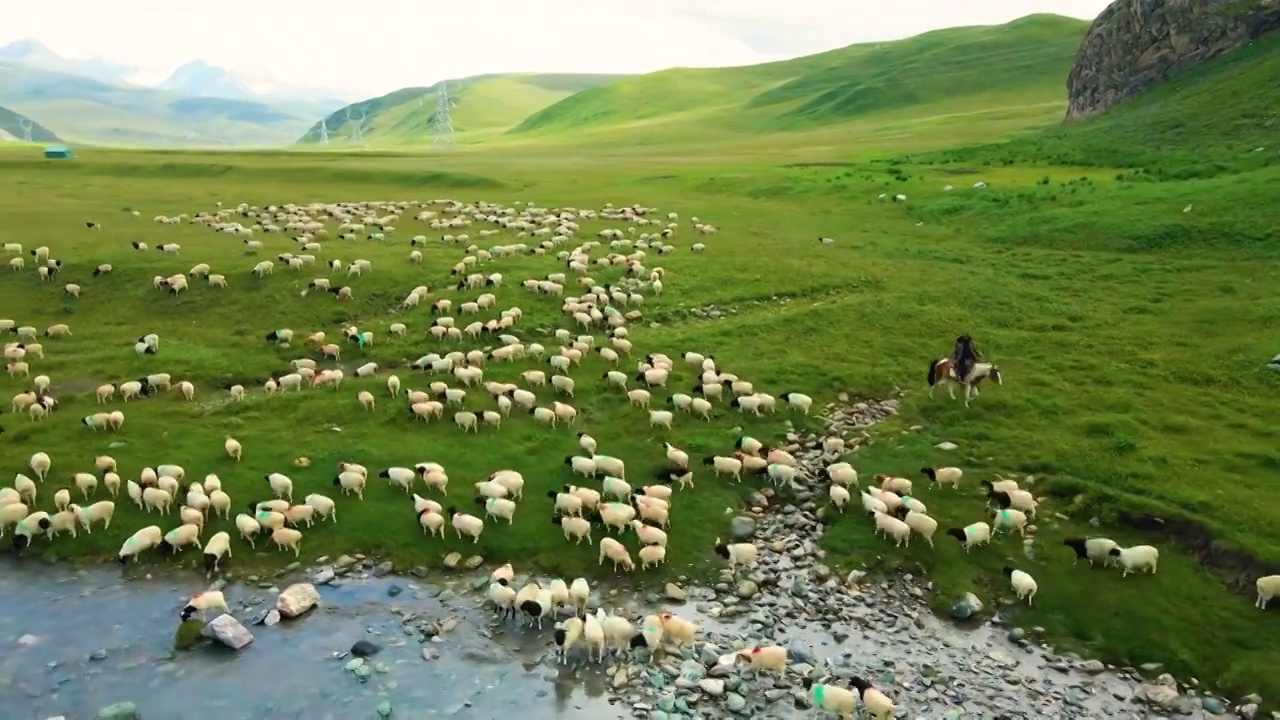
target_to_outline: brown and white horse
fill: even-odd
[[[950,398],[954,400],[954,385],[962,385],[965,389],[965,406],[968,407],[971,397],[979,397],[979,392],[977,386],[984,380],[990,378],[998,385],[1002,385],[1002,376],[998,367],[991,363],[985,362],[975,363],[965,379],[957,378],[951,358],[942,358],[932,362],[928,374],[928,382],[930,386],[929,396],[933,398],[933,391],[936,386],[942,384],[947,386]]]

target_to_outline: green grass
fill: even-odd
[[[1088,23],[1055,15],[1032,15],[1001,26],[954,28],[932,32],[899,41],[861,44],[787,61],[745,67],[702,69],[674,69],[637,77],[582,91],[530,116],[515,131],[544,134],[657,120],[684,123],[692,119],[729,125],[739,130],[772,131],[839,122],[874,113],[911,108],[919,115],[922,108],[941,103],[951,105],[963,98],[981,98],[984,107],[1022,107],[1030,104],[1065,101],[1063,78],[1072,64]]]
[[[451,120],[460,142],[476,142],[513,128],[532,114],[582,90],[613,82],[627,76],[599,74],[552,74],[517,73],[476,76],[449,82],[449,92],[454,99]],[[342,108],[325,118],[331,144],[355,146],[351,139],[353,127],[347,116],[348,108],[358,118],[363,111],[366,117],[362,133],[365,144],[376,147],[391,147],[421,144],[430,139],[432,119],[437,109],[439,84],[428,87],[406,88]],[[297,141],[299,145],[318,145],[320,138],[318,123]]]
[[[833,565],[924,570],[937,585],[939,606],[972,589],[991,605],[1012,595],[998,569],[1009,562],[1031,571],[1041,586],[1035,607],[1006,610],[1020,626],[1043,626],[1053,643],[1124,663],[1158,662],[1218,693],[1280,695],[1273,659],[1279,616],[1252,609],[1252,580],[1280,564],[1280,530],[1273,521],[1280,442],[1273,415],[1280,374],[1267,368],[1280,316],[1274,210],[1264,202],[1278,178],[1275,165],[1232,151],[1253,143],[1267,123],[1231,123],[1220,141],[1198,144],[1203,134],[1175,132],[1177,116],[1207,132],[1211,107],[1253,94],[1259,108],[1276,101],[1257,80],[1278,54],[1269,46],[1251,55],[1233,54],[1100,118],[1026,136],[1031,111],[988,108],[973,98],[855,118],[842,125],[763,136],[734,133],[715,123],[659,124],[578,137],[517,134],[444,153],[87,153],[74,163],[50,164],[0,152],[4,241],[49,245],[68,267],[56,283],[40,284],[31,272],[0,274],[0,315],[40,327],[67,321],[75,336],[45,343],[47,355],[33,370],[51,375],[62,408],[42,425],[3,414],[5,472],[17,473],[36,449],[51,453],[59,479],[90,466],[94,453],[111,453],[131,477],[143,466],[176,461],[196,477],[218,472],[238,505],[267,495],[261,475],[277,469],[294,477],[298,493],[326,491],[338,460],[360,460],[374,469],[435,459],[449,469],[457,497],[494,468],[523,471],[529,496],[512,527],[490,526],[479,546],[421,538],[404,495],[374,480],[363,504],[342,499],[339,523],[308,532],[303,557],[361,551],[432,565],[454,548],[569,575],[591,571],[594,549],[568,547],[548,521],[550,501],[539,493],[569,480],[562,458],[574,452],[574,435],[513,416],[501,430],[467,438],[450,425],[415,426],[376,380],[267,399],[256,388],[304,350],[277,349],[260,338],[277,327],[333,333],[348,322],[379,333],[368,352],[344,348],[344,367],[372,358],[416,388],[427,382],[402,366],[437,345],[422,339],[430,315],[392,309],[412,287],[425,283],[459,298],[444,282],[461,249],[429,245],[422,267],[406,263],[409,235],[434,233],[407,219],[387,246],[326,240],[325,255],[374,262],[350,304],[298,293],[317,270],[253,281],[238,241],[187,226],[152,226],[147,218],[225,204],[451,197],[578,207],[636,202],[699,217],[722,228],[702,256],[683,251],[646,260],[667,270],[666,291],[633,329],[637,352],[713,352],[722,366],[774,394],[798,388],[826,404],[839,394],[878,398],[907,387],[900,415],[853,459],[864,479],[883,471],[918,478],[920,466],[953,462],[967,471],[963,490],[916,491],[945,529],[984,517],[977,483],[998,473],[1036,477],[1031,486],[1043,499],[1033,559],[1012,539],[966,556],[951,539],[896,552],[854,514],[835,519],[826,541]],[[722,407],[711,425],[681,419],[670,434],[647,431],[643,415],[594,383],[605,368],[593,356],[576,372],[582,424],[639,479],[663,466],[658,440],[669,438],[698,458],[727,449],[739,426],[759,438],[779,439],[788,420],[812,429],[816,421],[786,414],[749,422]],[[652,578],[716,567],[709,548],[752,481],[730,488],[699,472],[697,489],[676,498],[668,568]],[[987,388],[972,407],[924,395],[923,370],[965,329],[1008,376],[1005,386]],[[150,369],[196,382],[197,403],[170,395],[127,405],[121,435],[92,434],[77,422],[96,408],[91,391],[101,382],[137,377]],[[1137,578],[1072,565],[1063,537],[1094,533],[1162,549],[1159,574]],[[557,308],[523,291],[518,281],[551,272],[557,262],[523,255],[492,264],[507,278],[497,306],[525,309],[521,335],[537,341],[562,322]],[[111,553],[146,517],[122,504],[113,530],[37,548],[43,554],[81,558]],[[203,260],[231,277],[225,292],[197,286],[176,301],[150,289],[151,276],[183,271]],[[130,240],[182,243],[180,259],[130,252]],[[291,560],[237,545],[234,563],[243,568]],[[163,336],[160,356],[138,359],[130,342],[147,331]],[[227,433],[243,441],[247,456],[238,468],[221,454]],[[224,388],[238,381],[256,391],[244,404],[226,404]],[[354,395],[366,386],[380,395],[377,412],[361,412]],[[411,339],[388,342],[386,325],[406,321]],[[63,297],[60,284],[74,279],[86,288],[79,302]],[[1167,533],[1140,530],[1144,515],[1167,519]],[[701,320],[693,309],[716,305],[726,319]],[[1047,136],[1062,150],[1038,155],[1030,150]],[[1223,165],[1214,173],[1184,173],[1191,163]],[[88,275],[102,261],[117,266],[105,279]],[[0,377],[0,389],[12,395],[27,384]],[[910,197],[905,205],[875,199],[899,191]],[[292,249],[287,239],[275,237],[269,254]],[[682,249],[695,241],[685,226],[675,240]],[[502,380],[528,365],[491,369]],[[960,446],[953,454],[932,449],[944,439]],[[86,219],[105,223],[100,234],[82,230]],[[301,454],[314,461],[306,470],[290,465]],[[140,208],[143,221],[128,219],[125,206]],[[683,367],[674,388],[693,384]],[[583,236],[613,223],[588,222]]]

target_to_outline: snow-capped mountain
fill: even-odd
[[[109,83],[127,83],[140,72],[138,68],[101,58],[79,59],[64,58],[51,50],[38,40],[29,38],[12,42],[0,48],[0,60],[25,65],[36,68],[83,76]]]
[[[183,64],[156,86],[160,89],[197,97],[217,97],[244,100],[255,99],[256,93],[228,70],[210,65],[202,60],[196,59]]]

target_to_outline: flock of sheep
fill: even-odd
[[[770,395],[699,352],[638,354],[629,330],[647,301],[662,295],[668,272],[648,262],[676,251],[670,241],[681,228],[678,217],[639,206],[574,209],[437,200],[236,207],[154,219],[162,225],[197,224],[241,240],[246,256],[266,251],[267,237],[293,234],[292,249],[250,267],[243,282],[264,282],[278,264],[297,272],[321,266],[329,273],[311,280],[302,294],[320,290],[349,301],[357,290],[332,279],[370,275],[375,269],[369,260],[318,259],[335,243],[346,250],[387,240],[408,217],[438,233],[441,246],[462,248],[462,256],[450,269],[452,290],[473,295],[458,303],[421,284],[399,301],[397,312],[428,305],[434,318],[426,333],[432,342],[473,343],[475,348],[423,354],[408,367],[429,377],[425,391],[403,386],[399,375],[386,375],[386,394],[414,420],[429,423],[450,416],[463,433],[502,425],[516,410],[552,428],[575,425],[575,373],[592,353],[607,366],[602,382],[647,414],[649,426],[671,429],[681,414],[709,421],[716,409],[759,416],[784,409],[809,415],[815,401],[799,392]],[[190,545],[201,550],[209,573],[232,553],[232,536],[223,530],[202,541],[209,520],[232,521],[238,537],[253,549],[260,537],[297,556],[316,519],[337,523],[338,500],[310,491],[296,504],[293,479],[277,471],[262,476],[267,490],[234,502],[215,473],[196,481],[175,463],[143,468],[136,478],[122,478],[114,458],[94,457],[94,471],[71,474],[80,505],[68,487],[54,491],[51,511],[37,508],[41,485],[50,477],[53,459],[37,451],[11,488],[0,488],[0,536],[11,530],[14,548],[111,524],[119,491],[145,513],[178,514],[176,527],[145,526],[130,536],[116,554],[121,564],[152,550],[171,555]],[[623,540],[632,535],[642,570],[664,563],[670,514],[680,491],[694,491],[693,464],[687,451],[664,442],[666,468],[652,484],[629,482],[624,460],[600,452],[596,439],[579,432],[580,454],[564,458],[577,483],[546,491],[556,510],[550,520],[572,544],[596,544],[592,530],[600,529],[598,562],[631,572],[637,566]],[[489,523],[513,524],[524,496],[525,479],[516,469],[499,469],[474,485],[475,514],[428,497],[447,494],[450,479],[443,464],[426,462],[376,473],[411,499],[424,535],[443,536],[447,529],[478,544]],[[521,611],[539,619],[569,605],[578,612],[557,627],[557,640],[566,651],[580,639],[600,658],[606,645],[692,638],[685,621],[665,615],[647,619],[640,633],[624,632],[612,616],[587,614],[579,599],[586,580],[514,589],[496,572],[489,596],[500,611]],[[299,357],[261,386],[265,396],[342,387],[344,370],[318,364],[341,359],[344,347],[366,348],[374,344],[376,331],[351,325],[334,331],[273,328],[264,338],[280,346],[307,348],[316,357]],[[554,348],[521,337],[522,308],[500,308],[494,290],[507,282],[493,267],[506,258],[526,255],[554,258],[565,269],[518,283],[524,292],[560,303],[564,327],[554,330]],[[905,547],[914,533],[931,545],[938,526],[905,477],[879,475],[858,497],[878,533]],[[791,485],[802,471],[792,454],[743,435],[733,448],[701,460],[715,477],[741,482],[743,474],[756,474],[779,487]],[[1002,531],[1024,533],[1039,501],[1011,480],[982,483],[995,510],[990,519],[946,530],[969,551]],[[1157,570],[1158,550],[1146,545],[1124,548],[1105,538],[1070,538],[1064,541],[1081,558],[1133,572]],[[197,393],[194,383],[154,372],[138,379],[102,385],[94,392],[97,403],[136,400],[175,388],[188,401]],[[0,330],[18,336],[4,348],[9,377],[29,379],[31,362],[46,356],[37,327],[0,318]],[[859,473],[842,456],[845,442],[833,436],[823,442],[830,502],[841,513],[850,504]],[[57,410],[50,377],[39,375],[11,401],[12,410],[40,423]],[[186,271],[154,277],[153,288],[177,296],[197,277],[218,289],[236,285],[203,262]],[[331,482],[344,502],[361,502],[371,473],[360,463],[343,462]],[[735,568],[755,565],[760,551],[752,542],[717,543],[713,551]],[[117,408],[82,418],[88,430],[122,431],[125,413]],[[31,250],[40,280],[52,280],[64,267],[46,246]],[[494,364],[536,362],[513,383],[487,379],[486,369]],[[1039,588],[1029,572],[1006,567],[1015,594],[1030,603]],[[817,706],[844,712],[845,689],[818,685],[814,691]],[[964,473],[957,467],[922,469],[930,483],[959,487]],[[878,718],[893,704],[866,683],[857,693]],[[132,343],[136,354],[163,357],[161,338],[151,333]],[[741,655],[758,667],[773,668],[778,649],[756,648]],[[1280,592],[1280,575],[1258,580],[1258,607]],[[72,337],[71,327],[60,322],[42,332],[52,347]],[[579,221],[622,223],[582,240]],[[669,383],[685,371],[698,376],[688,392],[668,391]],[[422,263],[425,234],[411,237],[407,262]],[[14,271],[25,269],[21,245],[5,243]],[[238,463],[245,452],[239,440],[225,438],[224,451]],[[379,365],[370,361],[353,370],[358,379],[382,375]],[[377,407],[374,393],[361,389],[354,399],[367,411]],[[239,384],[229,388],[229,401],[243,401],[251,390]],[[181,245],[163,242],[155,249],[167,256],[180,256]],[[388,336],[406,337],[408,322],[389,323]],[[620,270],[622,277],[608,285],[591,274]],[[713,236],[716,228],[692,218],[693,232]],[[479,411],[463,408],[466,398],[478,396],[488,405]],[[474,225],[489,247],[481,248],[467,233]],[[68,282],[65,293],[77,298],[84,288]],[[92,274],[100,278],[114,269],[103,263]],[[135,252],[151,252],[145,243],[133,242]],[[701,241],[689,247],[696,254],[707,249]]]

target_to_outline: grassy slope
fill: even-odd
[[[456,98],[451,121],[464,142],[511,129],[532,114],[582,90],[613,82],[625,76],[589,74],[505,74],[478,76],[450,82],[450,93]],[[430,137],[430,124],[436,110],[438,85],[424,88],[409,88],[351,105],[357,118],[362,110],[368,115],[363,134],[366,144],[378,146],[421,144]],[[347,120],[347,108],[343,108],[326,118],[332,144],[350,141],[351,128]],[[316,125],[297,142],[303,146],[319,142],[319,131]]]
[[[9,107],[45,124],[55,126],[69,141],[124,146],[192,143],[186,137],[193,129],[202,143],[235,142],[260,145],[283,144],[295,137],[300,127],[305,127],[312,109],[285,105],[279,107],[242,101],[196,98],[145,88],[118,86],[83,77],[0,62],[0,92]]]
[[[855,515],[836,520],[827,545],[836,564],[922,567],[938,585],[940,606],[971,588],[987,600],[1010,596],[999,566],[1016,562],[1041,584],[1035,608],[1012,610],[1019,625],[1045,627],[1051,641],[1129,663],[1157,661],[1225,692],[1280,694],[1272,663],[1280,616],[1251,609],[1250,578],[1209,570],[1164,536],[1142,534],[1115,521],[1122,510],[1194,517],[1223,540],[1269,562],[1280,562],[1280,533],[1271,519],[1279,433],[1272,421],[1280,374],[1266,369],[1280,312],[1274,293],[1280,244],[1223,231],[1269,224],[1272,210],[1257,202],[1280,177],[1273,161],[1258,168],[1228,147],[1250,145],[1261,128],[1222,122],[1211,112],[1255,93],[1277,54],[1266,48],[1221,77],[1211,67],[1182,79],[1179,96],[1160,90],[1115,114],[1047,134],[1061,150],[1113,138],[1110,152],[1033,156],[1027,139],[940,155],[927,152],[1016,131],[1027,118],[963,124],[964,100],[925,117],[887,114],[767,142],[732,136],[713,125],[681,129],[671,144],[597,146],[586,169],[559,147],[523,141],[438,155],[293,155],[91,154],[75,164],[47,165],[0,154],[4,210],[26,245],[49,244],[86,291],[78,304],[27,274],[0,276],[0,308],[22,323],[70,322],[76,334],[34,367],[51,375],[64,408],[43,426],[4,416],[7,473],[38,448],[52,453],[60,477],[89,466],[94,452],[111,452],[131,475],[142,465],[179,461],[194,475],[219,472],[238,501],[263,495],[261,473],[280,469],[296,478],[299,490],[324,488],[333,463],[349,456],[376,467],[437,458],[449,467],[458,491],[490,469],[512,465],[542,490],[567,479],[561,460],[575,447],[570,432],[539,431],[518,417],[493,438],[463,438],[451,427],[412,427],[386,397],[373,415],[357,410],[354,382],[340,390],[218,406],[216,389],[235,380],[258,381],[296,355],[258,340],[276,326],[333,331],[349,320],[381,333],[367,355],[389,366],[434,347],[421,339],[429,315],[388,310],[412,286],[442,279],[459,250],[430,246],[423,268],[403,262],[416,223],[403,222],[395,245],[325,249],[342,258],[369,257],[376,274],[354,281],[359,300],[350,307],[296,293],[312,272],[252,282],[234,241],[193,230],[131,222],[118,208],[175,213],[223,202],[449,196],[579,206],[636,201],[699,216],[723,228],[703,257],[680,253],[650,262],[668,269],[667,291],[635,334],[638,351],[713,351],[724,367],[775,393],[796,387],[828,402],[839,392],[879,398],[896,386],[910,388],[899,418],[854,459],[864,478],[885,471],[915,477],[923,464],[955,463],[967,468],[965,490],[916,492],[945,527],[983,517],[976,484],[996,472],[1036,475],[1034,490],[1045,497],[1033,559],[1012,539],[967,556],[950,540],[896,552]],[[350,550],[389,551],[405,563],[434,562],[459,543],[420,540],[402,496],[375,483],[365,504],[342,503],[343,523],[308,533],[306,556]],[[95,406],[88,392],[100,381],[133,377],[150,367],[195,380],[200,396],[194,407],[169,396],[129,405],[124,448],[75,424]],[[638,474],[663,462],[642,416],[591,385],[600,363],[593,358],[576,374],[586,427]],[[520,557],[567,574],[585,569],[594,559],[587,548],[569,550],[546,523],[547,499],[532,491],[513,528],[492,528],[477,549],[492,561]],[[963,327],[1009,376],[969,408],[923,394],[921,374]],[[700,475],[698,488],[674,506],[670,570],[702,565],[735,493]],[[1125,543],[1153,542],[1163,550],[1158,576],[1131,578],[1071,565],[1062,537],[1098,532]],[[683,421],[669,435],[696,455],[725,451],[737,425],[762,438],[781,435],[784,418],[745,422],[730,414],[708,427]],[[201,287],[175,303],[148,288],[151,275],[184,270],[202,260],[231,275],[232,288],[220,293]],[[51,546],[53,555],[108,552],[144,517],[123,507],[113,531]],[[561,324],[554,309],[510,285],[499,290],[499,305],[525,308],[527,334]],[[1147,132],[1171,117],[1184,117],[1192,140],[1233,127],[1220,142],[1199,149]],[[549,272],[548,262],[519,257],[494,264],[510,281]],[[127,252],[131,239],[182,242],[181,260]],[[139,360],[129,350],[131,338],[153,330],[165,338],[161,356]],[[1149,226],[1168,236],[1218,232],[1212,243],[1135,242]],[[1213,178],[1177,179],[1188,161],[1214,158],[1226,168]],[[241,469],[221,457],[221,438],[231,432],[246,444]],[[412,342],[381,342],[392,317],[409,323]],[[708,322],[689,313],[711,303],[732,319]],[[103,260],[117,264],[117,274],[95,281],[87,272]],[[910,194],[906,206],[875,201],[877,193]],[[101,236],[76,229],[81,219],[103,220]],[[290,468],[289,459],[304,454],[316,461],[309,471]],[[1137,160],[1117,148],[1164,147]],[[945,439],[961,446],[947,455],[931,448]],[[263,562],[237,545],[237,563]],[[813,242],[820,234],[838,238],[830,249]],[[273,238],[270,250],[290,250],[288,240]],[[10,394],[25,384],[0,378]]]
[[[0,130],[21,141],[26,136],[22,127],[21,120],[24,116],[8,108],[0,106]],[[32,120],[31,131],[32,141],[37,143],[60,142],[60,138],[48,128]]]
[[[963,97],[982,97],[984,107],[1003,105],[1023,106],[1065,101],[1061,79],[1069,69],[1088,23],[1053,15],[1034,15],[1000,26],[947,29],[893,42],[857,45],[787,61],[747,67],[707,69],[676,69],[645,75],[580,92],[529,117],[516,131],[546,134],[664,119],[682,123],[696,117],[706,122],[731,123],[735,128],[761,130],[791,129],[808,124],[830,123],[888,110],[924,107],[942,102],[952,106]]]

